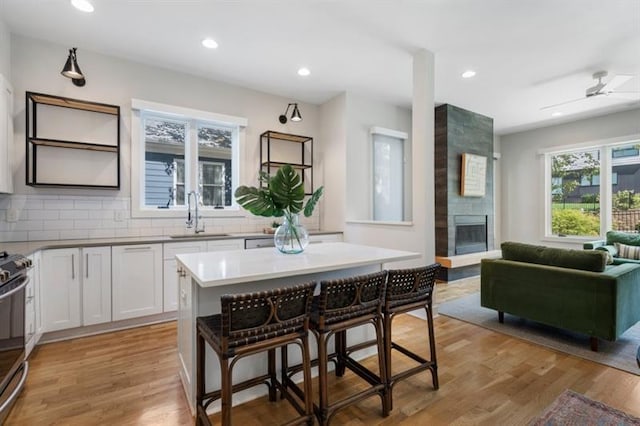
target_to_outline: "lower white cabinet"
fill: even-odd
[[[33,349],[40,339],[43,331],[42,326],[42,321],[40,307],[41,302],[40,287],[40,251],[28,256],[32,263],[32,267],[28,270],[27,274],[29,278],[29,282],[26,287],[25,296],[25,357],[28,357]]]
[[[114,321],[139,317],[161,313],[163,309],[163,287],[162,244],[148,244],[144,245],[112,246],[112,317]]]
[[[42,252],[42,266],[41,273],[43,283],[40,290],[42,323],[44,332],[56,331],[70,328],[107,322],[111,321],[111,247],[89,247],[83,249],[75,248],[46,250]]]
[[[188,241],[190,242],[172,243],[164,243],[163,280],[163,308],[164,312],[176,311],[178,307],[178,277],[176,272],[177,264],[176,255],[181,254],[203,252],[207,251],[207,241]]]

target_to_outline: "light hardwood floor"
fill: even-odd
[[[439,391],[432,390],[430,377],[425,373],[398,384],[394,391],[394,409],[389,417],[381,418],[379,398],[374,397],[339,412],[331,423],[337,425],[446,425],[450,424],[523,425],[537,415],[565,389],[571,389],[640,417],[640,377],[529,343],[444,316],[435,319],[440,385]],[[157,325],[39,346],[30,359],[31,368],[26,387],[7,421],[7,425],[187,425],[193,422],[177,375],[176,325],[172,322]],[[264,397],[233,409],[234,425],[274,425],[289,419],[294,413],[286,402],[270,403]],[[428,351],[423,334],[425,327],[423,320],[405,315],[394,322],[394,338],[426,355]],[[330,377],[330,396],[340,396],[360,383],[348,372],[343,378]],[[439,284],[437,292],[440,301],[474,291],[473,284],[462,286]],[[397,354],[394,358],[394,370],[410,364]],[[219,425],[218,416],[211,419]],[[371,358],[370,367],[375,368]]]

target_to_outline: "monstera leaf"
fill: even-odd
[[[315,191],[304,206],[305,193],[302,179],[292,166],[287,164],[279,169],[274,176],[270,176],[262,171],[259,172],[259,179],[265,186],[261,188],[242,186],[237,188],[234,195],[238,204],[256,216],[274,217],[288,216],[304,211],[305,216],[310,216],[323,192],[322,187]]]

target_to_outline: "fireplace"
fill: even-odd
[[[461,215],[454,217],[455,235],[455,254],[458,255],[486,251],[488,250],[487,237],[487,215]]]

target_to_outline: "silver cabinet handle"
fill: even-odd
[[[145,250],[149,250],[152,248],[149,246],[144,246],[142,247],[125,247],[124,250],[127,251],[131,251],[140,250],[138,251]]]
[[[87,252],[85,255],[85,273],[86,278],[89,278],[89,257]]]
[[[177,270],[178,276],[180,277],[184,277],[186,276],[186,272],[183,268],[179,267]]]
[[[75,279],[75,256],[73,253],[71,258],[72,274],[72,279]]]

